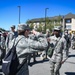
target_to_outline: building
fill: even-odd
[[[70,13],[66,15],[65,16],[65,25],[67,30],[75,31],[75,14]]]
[[[49,19],[47,20],[46,21],[46,22],[49,21],[49,22],[53,21],[53,24],[55,28],[56,24],[58,24],[62,26],[64,25],[64,28],[70,31],[71,29],[71,31],[75,31],[75,14],[69,13],[66,15],[64,15],[60,16],[62,15],[51,17],[47,17],[46,19]],[[45,26],[45,18],[35,18],[36,19],[32,19],[28,21],[31,26],[31,23],[33,23],[34,27],[35,30],[38,26],[39,28],[40,21],[41,23],[43,28]]]

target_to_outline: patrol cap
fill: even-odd
[[[18,30],[22,30],[22,31],[26,30],[30,30],[29,25],[25,24],[19,24],[18,26]]]
[[[15,29],[15,25],[13,25],[10,27]]]

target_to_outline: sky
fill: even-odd
[[[75,14],[75,0],[0,0],[0,28],[2,28],[8,30],[10,29],[11,25],[15,25],[16,26],[16,30],[19,23],[19,10],[18,6],[20,6],[21,11],[20,9],[20,22],[22,23],[26,23],[27,20],[30,20],[36,18],[44,18],[45,16],[45,8],[50,8],[48,9],[47,10],[47,17],[51,17],[61,15],[65,15],[69,13],[71,13]]]

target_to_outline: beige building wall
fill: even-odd
[[[65,25],[67,26],[65,27],[70,26],[71,26],[71,30],[72,28],[72,23],[66,23]],[[67,28],[66,28],[66,29],[67,29]]]
[[[75,31],[75,19],[73,17],[71,20],[71,23],[66,23],[66,26],[71,25],[71,30],[74,31]]]
[[[72,24],[71,29],[73,31],[75,31],[75,18],[72,18],[72,22],[71,26]]]

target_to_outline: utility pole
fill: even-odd
[[[46,32],[46,22],[47,10],[50,8],[45,8],[45,34]]]
[[[19,10],[19,25],[20,23],[20,16],[21,10],[21,6],[18,6]]]
[[[65,20],[63,15],[63,33],[64,35],[65,27]]]

